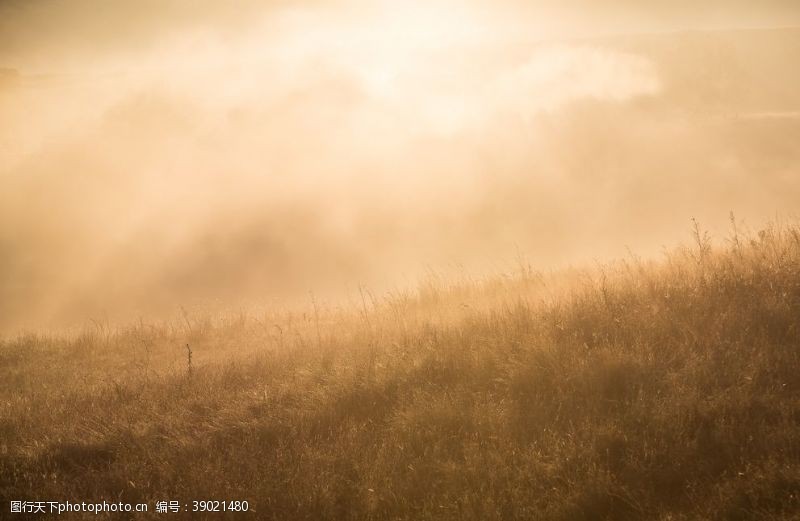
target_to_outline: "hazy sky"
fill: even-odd
[[[617,32],[634,32],[699,28],[763,27],[797,25],[800,21],[800,13],[795,0],[708,0],[704,1],[678,0],[643,1],[639,0],[489,1],[483,0],[461,1],[437,0],[421,2],[358,1],[306,2],[243,0],[224,2],[209,0],[140,0],[131,2],[115,0],[1,0],[0,5],[0,66],[36,71],[72,69],[104,56],[120,53],[136,54],[161,46],[185,33],[235,40],[242,32],[263,27],[264,19],[297,11],[316,11],[325,16],[357,19],[378,12],[402,17],[404,12],[421,9],[456,14],[453,18],[444,15],[441,22],[452,27],[460,22],[459,13],[473,12],[483,24],[503,19],[505,26],[514,25],[513,37],[533,40],[563,35],[592,35]]]
[[[669,32],[689,28],[736,28],[791,25],[799,16],[791,2],[607,2],[580,0],[561,2],[236,2],[157,0],[114,2],[97,0],[7,1],[0,2],[0,329],[74,323],[97,317],[163,316],[199,303],[226,309],[245,301],[307,299],[309,294],[339,296],[363,284],[378,290],[412,284],[425,270],[461,267],[476,273],[504,271],[520,252],[542,269],[636,253],[651,255],[686,238],[691,217],[724,234],[730,210],[752,226],[794,211],[800,196],[800,70],[800,30]]]

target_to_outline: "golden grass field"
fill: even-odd
[[[800,505],[800,227],[775,225],[745,238],[738,232],[713,243],[696,229],[693,244],[670,251],[660,260],[627,259],[590,269],[540,275],[521,262],[518,273],[475,281],[432,277],[416,291],[377,297],[365,290],[345,309],[312,301],[305,312],[273,311],[217,317],[190,312],[174,321],[113,327],[100,323],[66,334],[23,334],[0,342],[0,497],[6,499],[150,502],[150,512],[135,518],[197,519],[193,513],[157,514],[151,509],[157,500],[248,500],[250,512],[206,514],[210,519],[520,519],[797,520]],[[105,518],[101,515],[72,514],[60,518]]]

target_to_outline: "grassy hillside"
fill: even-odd
[[[542,276],[523,266],[515,276],[451,285],[434,280],[415,293],[376,299],[366,292],[349,310],[310,305],[307,312],[203,319],[189,314],[176,323],[140,324],[113,330],[100,323],[79,333],[49,336],[31,334],[4,340],[0,350],[0,518],[9,515],[9,500],[149,501],[152,518],[188,519],[191,514],[153,514],[156,500],[248,500],[250,514],[212,514],[213,519],[668,519],[796,519],[800,512],[800,227],[769,228],[749,238],[736,235],[714,246],[698,232],[694,245],[671,252],[658,263],[630,259],[587,272]]]

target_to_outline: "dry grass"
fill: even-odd
[[[113,329],[99,324],[78,334],[55,336],[26,335],[0,343],[0,495],[4,517],[10,499],[144,501],[208,499],[244,499],[257,511],[250,519],[615,519],[798,519],[800,502],[800,230],[792,226],[767,229],[751,237],[734,236],[716,248],[698,231],[693,246],[670,253],[663,262],[624,261],[579,275],[541,277],[524,266],[516,276],[450,285],[436,280],[413,293],[378,300],[365,292],[350,309],[328,309],[316,302],[308,312],[210,318],[185,317],[180,322]],[[187,368],[187,344],[192,347],[192,369]]]

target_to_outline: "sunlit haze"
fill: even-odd
[[[543,271],[628,254],[658,255],[664,246],[685,239],[692,217],[715,234],[725,234],[731,211],[746,226],[792,216],[800,197],[800,29],[800,11],[793,2],[680,2],[445,2],[166,2],[24,1],[0,2],[0,330],[70,326],[100,317],[116,321],[175,314],[182,306],[224,309],[302,301],[313,294],[332,302],[348,298],[362,286],[381,291],[411,286],[429,271],[483,275],[508,271],[521,256]]]

